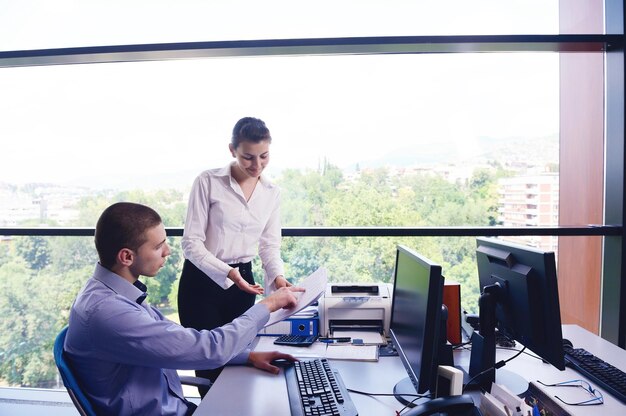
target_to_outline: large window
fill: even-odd
[[[558,172],[559,138],[558,56],[550,54],[504,54],[393,55],[266,57],[36,67],[4,69],[0,78],[0,108],[5,120],[0,126],[6,157],[1,165],[3,215],[0,225],[9,226],[41,223],[55,226],[94,226],[98,213],[77,210],[80,199],[133,190],[148,192],[172,190],[180,193],[182,202],[195,176],[204,169],[223,166],[231,161],[227,146],[232,125],[242,116],[252,115],[265,119],[273,134],[269,172],[283,186],[284,226],[399,226],[494,225],[505,220],[497,215],[501,178],[524,176],[532,186],[534,177]],[[166,226],[182,226],[182,218],[176,216]],[[552,218],[540,225],[556,225]],[[451,211],[463,208],[463,216]]]
[[[62,1],[46,6],[24,1],[25,9],[12,6],[13,20],[0,13],[0,52],[0,81],[2,156],[0,167],[0,263],[0,311],[4,317],[0,331],[0,385],[50,386],[58,382],[51,358],[51,340],[65,322],[73,298],[92,270],[95,259],[91,233],[101,210],[114,201],[125,200],[149,204],[161,213],[170,232],[171,260],[155,279],[148,279],[152,302],[176,319],[176,293],[182,258],[179,239],[191,182],[202,170],[226,165],[231,159],[227,146],[232,125],[241,117],[250,115],[265,119],[273,135],[269,173],[282,190],[283,253],[288,275],[295,283],[321,265],[328,269],[331,281],[391,282],[395,244],[407,244],[443,265],[444,276],[462,283],[464,309],[475,313],[478,291],[474,253],[476,235],[499,235],[558,252],[560,282],[575,282],[583,262],[599,298],[601,280],[614,284],[621,272],[620,255],[601,262],[602,244],[609,239],[608,253],[621,250],[622,206],[603,215],[603,148],[609,153],[607,167],[623,175],[623,157],[615,159],[623,139],[623,54],[621,67],[622,83],[606,94],[608,112],[619,116],[606,122],[602,104],[604,68],[572,74],[571,69],[602,62],[605,39],[579,40],[560,37],[558,1],[517,1],[445,2],[450,8],[418,2],[318,2],[302,10],[288,2],[236,3],[218,6],[197,2],[195,12],[166,9],[167,2],[150,2],[150,18],[122,2],[108,2],[99,8]],[[209,53],[170,44],[168,60],[153,53],[157,42],[208,42]],[[102,45],[140,45],[131,55],[100,54]],[[611,175],[607,198],[623,193],[623,177]],[[28,61],[29,49],[92,47],[91,49],[43,50],[44,61]],[[583,119],[589,114],[599,115],[600,129],[590,128]],[[598,329],[599,299],[587,306],[597,315],[589,325]],[[284,45],[253,43],[260,39],[287,39]],[[249,44],[221,42],[217,52],[212,41],[253,40]],[[389,44],[388,36],[420,36]],[[584,324],[573,311],[565,321]],[[246,14],[234,21],[231,5]],[[67,57],[88,64],[65,66]],[[254,264],[257,280],[263,280],[259,262]],[[345,37],[375,37],[346,43]],[[507,35],[468,38],[459,35]],[[327,38],[312,45],[306,39]],[[590,100],[588,90],[600,91]],[[555,35],[547,40],[531,36]],[[584,49],[588,54],[564,52]],[[600,158],[587,157],[592,149]],[[585,29],[579,33],[603,33]]]

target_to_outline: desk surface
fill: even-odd
[[[259,415],[290,416],[286,384],[282,372],[277,376],[246,366],[229,366],[224,370],[203,400],[194,415],[200,416],[205,415]],[[399,357],[381,357],[378,362],[365,362],[332,360],[331,364],[338,369],[347,388],[372,393],[392,393],[394,384],[407,376]],[[571,325],[563,325],[563,336],[573,342],[574,346],[584,348],[626,372],[626,351],[577,326]],[[580,378],[579,374],[569,368],[562,372],[553,367],[527,355],[523,354],[507,364],[506,368],[521,375],[530,381],[540,380],[546,383],[551,383]],[[392,396],[368,396],[351,393],[351,397],[361,416],[376,415],[392,415],[404,407]],[[581,407],[562,405],[571,415],[601,415],[626,414],[626,407],[609,394],[604,392],[605,404],[601,406]],[[455,354],[455,364],[466,368],[469,361],[469,351],[460,351]],[[511,357],[515,352],[498,349],[498,359]],[[554,388],[543,388],[551,396],[555,395]],[[567,400],[566,394],[575,392],[565,392],[558,390],[559,395]]]

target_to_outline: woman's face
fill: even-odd
[[[242,141],[235,149],[231,143],[229,146],[231,153],[236,159],[237,165],[243,173],[250,177],[258,178],[269,163],[269,150],[270,142],[267,140],[263,140],[257,143],[246,141]]]

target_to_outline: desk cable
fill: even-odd
[[[476,379],[491,371],[501,368],[504,366],[510,361],[516,358],[520,355],[525,352],[526,348],[525,345],[521,350],[517,351],[519,352],[512,357],[511,357],[505,360],[502,360],[498,362],[492,367],[488,369],[481,372],[473,377],[467,382],[463,388],[462,394],[463,393],[465,393],[465,389]]]
[[[371,393],[347,388],[347,391],[352,393],[364,395],[369,396],[397,396],[393,393]],[[412,403],[417,400],[421,398],[431,398],[432,400],[433,394],[403,394],[403,396],[414,397],[414,399],[409,403]],[[402,412],[410,406],[408,404],[401,409],[399,411],[395,410],[396,416],[400,416],[401,412]]]

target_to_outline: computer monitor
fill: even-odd
[[[395,395],[402,403],[409,404],[415,397],[402,398],[402,394],[424,393],[428,391],[434,391],[438,364],[437,356],[440,339],[442,304],[444,281],[441,272],[441,266],[435,263],[406,247],[397,245],[390,327],[390,334],[393,343],[408,374],[407,378],[400,381],[394,388]]]
[[[472,336],[472,353],[470,363],[470,377],[475,377],[482,372],[487,372],[476,379],[478,386],[489,391],[491,384],[496,376],[495,370],[491,371],[495,363],[495,331],[520,343],[560,370],[565,369],[555,257],[554,253],[516,244],[493,238],[477,238],[476,254],[481,293],[479,304],[479,331]]]

